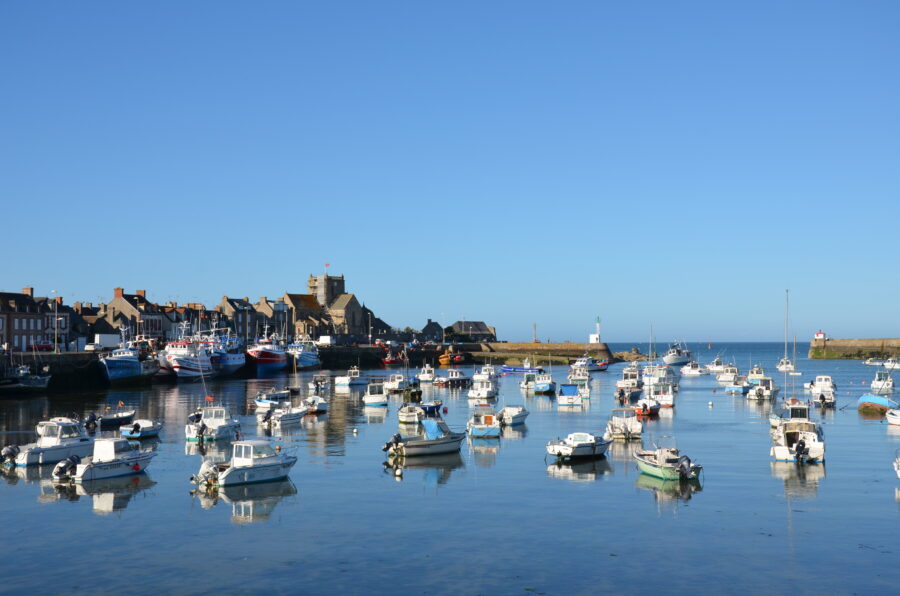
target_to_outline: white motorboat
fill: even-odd
[[[290,399],[290,390],[287,388],[280,390],[273,387],[267,391],[259,391],[254,400],[254,404],[257,411],[263,411],[271,408],[282,407],[284,403]]]
[[[608,366],[608,361],[599,361],[587,354],[585,354],[569,366],[573,371],[576,369],[582,369],[588,372],[598,372],[607,370]]]
[[[888,370],[900,369],[900,359],[891,357],[884,360],[882,365]]]
[[[316,343],[307,335],[299,338],[295,338],[294,343],[289,344],[286,349],[286,353],[293,361],[296,369],[300,370],[318,367],[321,363]]]
[[[686,364],[692,360],[692,352],[680,341],[676,341],[670,345],[670,347],[663,357],[663,362],[667,365],[673,366]]]
[[[643,386],[641,371],[636,362],[632,362],[630,365],[623,369],[621,379],[616,380],[616,387],[619,389],[641,389]]]
[[[678,379],[673,369],[667,365],[648,365],[644,367],[642,378],[644,389],[658,383],[667,383],[672,385],[673,390],[678,391]]]
[[[883,366],[884,362],[884,360],[883,359],[873,358],[870,357],[863,362],[864,365],[875,366]]]
[[[139,440],[158,437],[163,425],[162,422],[146,419],[137,419],[131,424],[120,427],[119,432],[120,436],[127,439],[135,440]]]
[[[335,377],[335,387],[363,386],[368,384],[366,377],[362,376],[358,367],[354,366],[349,369],[346,375]]]
[[[680,374],[683,376],[699,376],[708,375],[710,372],[708,368],[693,360],[692,360],[680,369]]]
[[[384,383],[384,389],[389,393],[400,393],[409,387],[409,382],[403,374],[391,374],[388,379]]]
[[[467,396],[470,399],[492,399],[497,397],[497,388],[493,380],[476,380],[468,391]]]
[[[653,416],[658,415],[661,405],[655,400],[649,397],[643,397],[637,401],[633,409],[639,416]]]
[[[827,391],[836,392],[837,388],[830,375],[817,375],[814,381],[806,383],[804,383],[804,389],[811,393],[816,394]]]
[[[568,381],[573,384],[581,386],[587,385],[590,381],[591,377],[588,369],[579,367],[575,368],[573,367],[568,375]]]
[[[658,383],[651,385],[648,389],[648,396],[649,398],[658,402],[661,408],[670,408],[674,407],[675,399],[675,393],[673,387],[670,383]]]
[[[383,383],[369,383],[365,394],[363,395],[362,400],[365,406],[378,407],[386,407],[388,404],[387,394],[385,393]]]
[[[748,391],[746,395],[748,399],[765,400],[770,400],[775,399],[780,391],[780,387],[775,384],[773,379],[769,377],[763,377],[761,378],[757,378],[755,383],[751,383]]]
[[[559,392],[557,396],[557,404],[560,406],[581,406],[583,402],[583,398],[578,389],[578,386],[574,384],[561,384],[559,387]]]
[[[478,406],[473,409],[472,416],[467,423],[467,430],[470,436],[474,438],[499,438],[501,433],[501,422],[494,408],[490,406]]]
[[[529,414],[528,410],[523,405],[509,405],[511,406],[506,406],[497,412],[497,416],[500,420],[501,424],[510,426],[523,424]]]
[[[726,365],[719,356],[705,366],[711,373],[718,373],[723,372]]]
[[[751,384],[755,384],[759,380],[766,377],[765,372],[763,368],[759,364],[755,364],[750,370],[747,375],[747,379]]]
[[[414,404],[407,404],[398,409],[398,419],[400,423],[409,424],[414,424],[426,419],[426,414],[424,410]]]
[[[828,390],[823,390],[821,391],[817,391],[815,395],[815,403],[820,406],[824,408],[832,408],[836,406],[836,401],[835,392]]]
[[[604,455],[608,449],[612,441],[604,439],[593,434],[585,432],[576,432],[568,435],[563,439],[558,439],[548,442],[546,449],[548,454],[554,456],[558,459],[562,460],[566,460],[589,457],[599,457]]]
[[[429,364],[425,364],[420,370],[416,376],[419,381],[423,383],[429,383],[434,381],[435,377],[435,369]]]
[[[725,365],[720,373],[716,377],[716,381],[722,384],[734,384],[739,380],[740,374],[739,369],[733,365]]]
[[[310,413],[309,407],[303,406],[288,406],[269,409],[264,412],[257,415],[259,423],[280,426],[292,424],[300,422],[304,416]]]
[[[478,372],[473,375],[473,382],[482,381],[492,381],[498,378],[496,370],[494,366],[490,364],[484,364]]]
[[[92,455],[82,459],[74,455],[58,463],[53,472],[53,477],[59,479],[66,479],[81,482],[134,475],[144,472],[150,462],[157,454],[153,452],[136,450],[126,438],[103,438],[95,440]]]
[[[634,410],[630,408],[621,408],[612,410],[610,419],[607,423],[603,438],[607,440],[639,440],[642,434],[643,425]]]
[[[770,450],[770,455],[778,461],[795,461],[799,463],[816,462],[824,462],[825,456],[824,434],[820,425],[809,420],[809,405],[793,398],[786,402],[790,417],[775,421],[771,431],[773,445]],[[770,417],[770,424],[774,421]]]
[[[780,372],[794,372],[795,368],[794,364],[788,357],[788,324],[789,302],[789,291],[785,290],[785,307],[784,330],[784,354],[782,358],[775,367]]]
[[[795,370],[795,366],[791,360],[787,358],[782,358],[776,366],[776,369],[781,372],[792,372]]]
[[[94,438],[89,436],[81,424],[75,419],[64,417],[54,417],[49,420],[38,422],[36,429],[38,438],[36,442],[23,445],[9,445],[0,450],[0,463],[22,466],[43,465],[57,463],[71,456],[76,456],[80,458],[88,457],[93,451]]]
[[[301,405],[305,406],[310,414],[320,414],[328,412],[328,400],[324,397],[317,395],[312,395],[302,399]]]
[[[870,390],[874,393],[890,393],[893,391],[894,385],[892,377],[889,371],[885,370],[883,371],[877,371],[874,379],[870,384]]]
[[[308,389],[314,393],[319,394],[326,392],[330,381],[328,375],[314,375],[312,379],[308,383]]]
[[[400,433],[396,434],[384,445],[383,450],[391,455],[407,457],[434,455],[459,452],[467,433],[458,433],[451,431],[443,420],[430,419],[426,418],[420,421],[419,425],[425,434],[403,437]]]
[[[218,407],[202,407],[189,417],[185,429],[186,440],[190,442],[201,441],[211,441],[231,439],[238,435],[240,431],[240,422],[232,416],[228,408]]]
[[[900,426],[900,409],[890,409],[886,411],[885,416],[886,422],[891,425]]]
[[[538,373],[524,373],[522,379],[519,384],[520,388],[528,390],[533,390],[534,388],[535,378]]]
[[[457,369],[449,369],[447,376],[436,376],[433,382],[434,386],[449,387],[459,387],[468,386],[471,380],[461,371]]]
[[[286,478],[297,460],[294,456],[283,454],[266,440],[247,440],[234,442],[232,459],[226,463],[220,463],[204,460],[198,473],[192,480],[196,484],[209,488],[274,481]]]

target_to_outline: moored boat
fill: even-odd
[[[192,442],[203,441],[229,440],[234,438],[240,433],[240,422],[232,416],[227,408],[215,406],[217,407],[204,407],[200,408],[188,418],[188,422],[185,427],[185,435],[186,441]]]
[[[557,403],[561,406],[582,406],[583,399],[578,390],[578,386],[574,384],[561,384],[559,387],[559,392],[557,396]]]
[[[563,439],[558,439],[548,442],[546,448],[548,454],[554,456],[560,460],[568,460],[580,458],[599,457],[605,455],[612,441],[606,440],[591,433],[585,432],[575,432],[568,435]]]
[[[368,380],[366,376],[361,375],[359,368],[354,366],[348,370],[346,375],[335,377],[335,386],[340,387],[361,386],[368,385]]]
[[[692,352],[680,340],[672,343],[663,357],[663,362],[667,365],[673,366],[686,364],[692,360]]]
[[[657,445],[651,450],[639,450],[634,453],[634,458],[641,473],[664,480],[691,480],[697,478],[703,467],[693,462],[673,445]]]
[[[875,413],[882,414],[891,409],[896,409],[900,408],[897,402],[881,395],[877,395],[869,393],[863,395],[858,399],[857,408],[860,412],[867,413]]]
[[[771,436],[773,443],[769,454],[778,461],[791,461],[799,463],[814,463],[825,462],[825,447],[823,430],[819,424],[809,419],[809,407],[798,400],[789,400],[790,418],[784,419],[771,429]]]
[[[8,464],[22,467],[36,465],[44,465],[56,463],[74,455],[81,458],[89,456],[93,451],[94,438],[89,436],[79,421],[72,418],[62,417],[55,417],[48,420],[39,422],[36,428],[38,438],[36,442],[23,445],[7,445],[0,452],[0,463]]]
[[[256,368],[257,373],[270,373],[284,371],[288,366],[288,358],[285,348],[280,341],[277,335],[273,334],[272,336],[264,336],[248,347],[246,351],[247,362]]]
[[[696,361],[692,360],[680,368],[680,374],[683,376],[699,376],[708,375],[710,372],[708,368]]]
[[[535,376],[533,390],[535,394],[553,394],[556,390],[556,384],[550,373],[539,373]]]
[[[893,391],[894,385],[892,377],[889,371],[884,370],[882,371],[877,371],[874,379],[870,384],[870,390],[874,393],[890,393]]]
[[[609,440],[639,440],[642,434],[643,425],[634,410],[630,408],[618,408],[612,410],[610,419],[607,423],[603,438]]]
[[[162,427],[162,422],[146,419],[137,419],[131,424],[120,427],[119,432],[121,437],[133,440],[139,440],[158,437]]]
[[[150,462],[157,454],[153,452],[140,451],[134,448],[128,440],[123,438],[103,438],[95,440],[92,455],[85,458],[72,456],[58,463],[53,472],[53,477],[59,479],[66,479],[81,482],[134,475],[144,472]]]
[[[281,453],[266,440],[247,440],[234,442],[232,459],[224,464],[204,460],[198,473],[191,480],[198,485],[209,488],[275,481],[287,478],[290,470],[297,461],[297,457]]]
[[[425,418],[419,424],[424,434],[404,437],[397,433],[384,445],[383,450],[393,455],[408,457],[460,452],[461,443],[466,436],[466,433],[459,433],[451,431],[444,421]]]
[[[383,383],[369,383],[365,393],[362,397],[362,400],[365,406],[378,407],[386,407],[388,404],[388,398],[385,392]]]
[[[587,354],[585,354],[570,365],[571,370],[582,369],[588,372],[598,372],[607,370],[608,366],[608,361],[599,361]]]
[[[472,416],[467,423],[467,429],[470,436],[474,438],[497,438],[500,436],[501,424],[499,417],[493,407],[489,406],[478,406],[473,409]]]
[[[429,364],[425,364],[420,370],[416,376],[419,381],[423,383],[429,383],[434,381],[435,377],[435,369]]]
[[[500,420],[501,424],[510,426],[523,424],[529,414],[528,410],[523,405],[508,405],[497,412],[497,415]]]

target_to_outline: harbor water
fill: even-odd
[[[329,412],[272,433],[260,426],[248,404],[259,390],[300,384],[304,395],[313,372],[258,379],[224,379],[0,401],[0,445],[29,442],[38,421],[54,416],[100,412],[121,402],[140,416],[165,423],[159,440],[143,446],[158,453],[146,475],[70,487],[56,486],[50,477],[51,467],[7,469],[0,478],[4,547],[0,562],[0,594],[95,589],[122,594],[206,594],[215,592],[337,594],[594,594],[609,590],[626,593],[893,593],[899,581],[900,482],[890,465],[900,444],[900,428],[858,414],[855,404],[876,371],[858,361],[809,361],[804,344],[796,366],[803,374],[792,378],[774,370],[784,347],[781,343],[704,345],[694,356],[705,364],[717,355],[738,365],[743,373],[759,362],[782,388],[781,396],[805,397],[801,384],[819,374],[831,374],[838,388],[836,409],[812,414],[824,423],[828,463],[803,466],[771,461],[768,416],[775,405],[724,393],[711,376],[681,379],[675,407],[645,424],[643,443],[649,448],[655,438],[674,437],[682,451],[704,467],[699,487],[664,482],[639,474],[631,457],[637,444],[614,443],[605,459],[558,465],[545,456],[546,442],[579,430],[601,433],[614,407],[614,387],[624,363],[592,375],[590,399],[580,407],[560,407],[553,398],[524,393],[515,374],[501,377],[499,405],[524,404],[530,412],[525,426],[504,429],[501,439],[466,440],[459,455],[409,459],[399,472],[386,466],[382,445],[398,430],[396,398],[387,409],[362,405],[363,388],[330,396]],[[203,455],[183,438],[186,418],[208,395],[240,417],[243,438],[268,437],[298,458],[288,481],[232,488],[214,497],[193,495],[189,477],[198,471]],[[450,428],[462,431],[471,413],[464,390],[425,386],[424,399],[442,399]],[[231,444],[205,446],[207,456],[228,459]],[[551,366],[556,382],[565,382],[566,367]],[[611,344],[613,351],[626,350],[637,344]],[[395,371],[363,371],[380,377]]]

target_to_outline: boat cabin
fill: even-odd
[[[360,377],[360,371],[358,367],[354,366],[349,369],[347,373],[347,377],[351,379]]]
[[[452,379],[460,380],[466,378],[460,370],[453,369],[448,371],[448,379],[454,380]]]
[[[766,377],[762,377],[757,380],[757,386],[770,391],[774,389],[774,382],[772,378]]]
[[[200,408],[201,418],[205,423],[214,422],[223,422],[231,418],[230,412],[226,408],[220,407],[207,407],[203,408]]]
[[[367,385],[367,389],[366,393],[371,396],[372,395],[383,395],[385,392],[383,383],[371,383]]]
[[[264,460],[278,456],[278,454],[271,444],[263,440],[236,441],[233,446],[233,452],[232,465],[236,467],[241,466],[251,466],[256,465]]]
[[[105,462],[110,462],[128,455],[135,451],[128,440],[121,438],[104,438],[95,440],[92,463]]]
[[[72,419],[66,418],[53,418],[49,421],[45,421],[39,422],[36,429],[39,438],[38,445],[55,444],[60,440],[78,438],[84,435],[81,425]]]

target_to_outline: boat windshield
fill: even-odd
[[[66,425],[61,425],[59,428],[59,434],[60,438],[72,438],[79,437],[81,433],[80,432],[78,426],[73,424],[68,424]]]
[[[42,437],[55,437],[59,436],[59,427],[55,424],[42,422],[38,424],[37,430],[37,434]]]
[[[253,449],[253,458],[256,459],[270,457],[276,456],[275,450],[269,445],[255,445]]]

